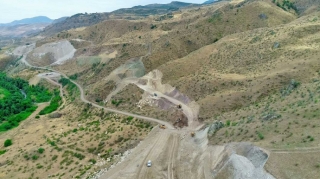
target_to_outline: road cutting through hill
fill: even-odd
[[[124,115],[130,116],[148,121],[157,123],[161,125],[165,125],[170,129],[174,129],[173,125],[167,122],[157,119],[149,117],[139,115],[127,112],[109,108],[104,107],[97,104],[89,101],[85,98],[85,94],[83,89],[79,84],[72,80],[66,75],[58,71],[44,67],[40,67],[34,66],[28,63],[26,60],[27,55],[32,51],[32,46],[34,49],[35,45],[33,43],[32,45],[17,47],[21,50],[18,51],[22,53],[20,54],[18,54],[23,56],[21,60],[23,63],[32,68],[45,70],[57,73],[64,77],[68,79],[77,86],[80,92],[80,99],[85,103],[90,104],[95,107],[103,109],[107,111],[116,113]]]
[[[264,151],[257,147],[247,144],[233,144],[230,148],[228,145],[222,146],[209,146],[207,136],[208,128],[196,132],[194,138],[189,134],[195,130],[188,128],[177,130],[170,123],[156,119],[131,113],[108,108],[99,105],[88,101],[85,97],[83,88],[73,80],[69,80],[79,88],[81,94],[80,99],[84,102],[98,108],[104,109],[111,112],[131,116],[160,124],[166,125],[168,129],[161,129],[157,127],[153,129],[144,141],[131,151],[133,152],[121,163],[94,177],[104,179],[148,179],[152,178],[157,179],[170,178],[168,179],[179,178],[213,178],[226,175],[244,177],[249,179],[260,178],[268,178],[273,179],[272,176],[264,171],[263,167],[267,159]],[[27,53],[24,53],[23,61],[28,67],[55,72],[52,77],[56,77],[59,74],[65,78],[69,79],[66,75],[58,71],[50,69],[46,67],[38,67],[28,64],[25,60]],[[243,156],[237,154],[236,148],[243,148],[248,149],[248,156]],[[148,160],[152,161],[152,167],[145,166]],[[160,97],[167,97],[165,96],[160,94]],[[175,103],[178,101],[170,100]],[[44,78],[49,78],[49,76]],[[250,153],[252,151],[255,153]]]

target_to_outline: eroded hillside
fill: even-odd
[[[204,178],[316,178],[320,177],[319,166],[319,117],[319,79],[320,66],[319,62],[320,14],[317,9],[318,2],[298,0],[290,2],[266,0],[234,0],[199,6],[188,6],[168,12],[129,18],[132,9],[119,10],[114,17],[91,26],[62,31],[15,50],[5,47],[1,52],[1,63],[10,73],[30,80],[31,84],[40,82],[51,88],[50,79],[57,82],[63,78],[64,105],[57,111],[60,117],[54,118],[50,115],[38,117],[32,116],[19,127],[5,134],[0,135],[1,142],[10,137],[19,145],[8,149],[1,161],[4,177],[22,177],[27,173],[32,177],[44,177],[48,174],[55,177],[67,178],[71,176],[105,178],[175,178],[179,177]],[[167,129],[153,128],[154,124],[128,116],[118,115],[94,107],[118,110],[166,121]],[[28,53],[21,50],[30,48],[30,54],[21,59],[34,65],[28,70],[22,70],[27,67],[18,60],[13,62],[7,52],[12,51],[20,56]],[[57,74],[57,78],[45,77],[48,69]],[[144,164],[149,159],[156,163],[150,170]],[[142,7],[146,12],[157,6]],[[38,148],[44,148],[44,154],[37,152]],[[28,163],[26,167],[17,163]],[[250,142],[258,147],[242,142]],[[121,160],[120,165],[113,165]],[[72,80],[80,85],[74,85]]]

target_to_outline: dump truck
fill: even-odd
[[[158,126],[162,129],[166,129],[166,127],[167,126],[163,125]]]

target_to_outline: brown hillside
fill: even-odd
[[[238,2],[223,2],[199,8],[190,8],[174,14],[173,18],[160,21],[154,21],[155,17],[140,21],[116,20],[109,20],[87,28],[77,29],[62,32],[54,37],[46,39],[41,43],[58,39],[67,38],[77,47],[76,59],[68,61],[64,65],[54,67],[70,75],[77,74],[77,81],[85,87],[89,99],[100,101],[105,99],[108,94],[116,88],[116,83],[110,83],[104,80],[112,71],[130,59],[147,54],[148,50],[147,44],[151,44],[152,54],[143,59],[146,72],[158,68],[164,72],[164,82],[175,86],[190,98],[199,102],[201,107],[200,112],[200,119],[207,119],[216,114],[241,107],[259,99],[275,89],[279,88],[285,80],[292,78],[285,75],[285,79],[274,82],[270,88],[260,86],[253,90],[261,92],[252,95],[252,89],[248,90],[250,86],[256,86],[262,83],[267,84],[263,75],[258,76],[243,74],[241,73],[249,73],[247,67],[242,65],[254,62],[252,69],[265,63],[264,56],[260,56],[263,60],[255,61],[257,49],[263,36],[259,35],[256,39],[253,33],[260,32],[259,28],[269,27],[271,32],[273,27],[286,23],[292,22],[296,17],[271,3],[263,1],[242,1]],[[268,48],[262,51],[269,60],[273,54],[272,46],[274,42],[269,42]],[[245,40],[239,41],[239,35],[245,35],[250,41]],[[234,94],[230,99],[221,97],[230,93]],[[228,40],[224,42],[217,41],[226,36]],[[85,41],[80,43],[71,39],[80,39]],[[209,61],[214,55],[220,58]],[[268,44],[263,43],[260,48],[264,48]],[[215,75],[222,75],[221,79],[217,79]],[[234,61],[237,56],[243,60]],[[232,73],[225,76],[221,73]],[[202,47],[214,43],[198,51]],[[219,47],[218,53],[214,52]],[[189,86],[194,86],[190,91]],[[82,64],[83,59],[87,62]],[[231,64],[239,67],[234,68]],[[113,53],[117,55],[111,57]],[[238,76],[235,81],[234,76]],[[248,33],[239,33],[246,31]]]
[[[224,111],[235,109],[252,102],[256,101],[272,92],[281,88],[292,79],[296,79],[303,82],[307,81],[315,74],[318,69],[318,52],[316,47],[319,27],[318,21],[314,22],[307,20],[314,17],[309,17],[308,19],[298,20],[287,25],[274,28],[265,28],[232,35],[222,39],[217,43],[205,47],[183,58],[163,64],[159,69],[164,73],[164,81],[178,87],[178,89],[200,103],[202,107],[201,117],[207,118]],[[302,23],[298,26],[295,24]]]

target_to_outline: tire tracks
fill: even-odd
[[[163,134],[159,135],[156,141],[150,150],[147,154],[142,163],[140,166],[139,170],[137,174],[137,178],[136,176],[137,179],[141,179],[140,175],[141,175],[142,168],[144,168],[146,163],[147,159],[155,147],[158,143],[160,139],[164,134],[162,133]]]
[[[168,174],[167,178],[170,179],[174,179],[174,170],[173,172],[174,164],[175,156],[175,152],[177,141],[177,136],[175,135],[173,135],[173,138],[171,150],[169,160],[170,158],[168,165]]]

